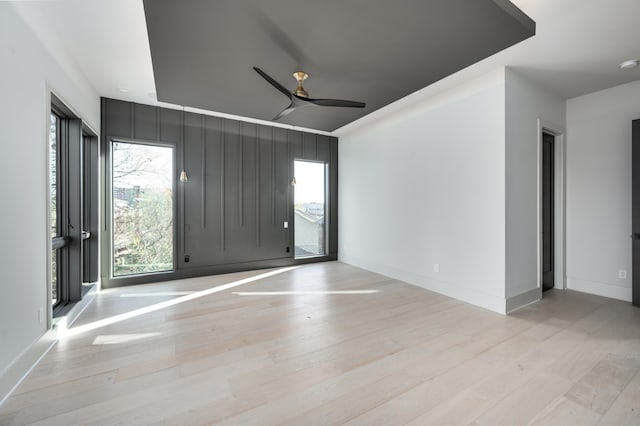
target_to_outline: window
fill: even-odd
[[[295,186],[294,194],[295,258],[322,256],[326,255],[326,235],[325,210],[326,190],[326,164],[321,162],[301,161],[295,160],[294,165]]]
[[[59,301],[59,289],[60,281],[58,275],[59,251],[56,243],[62,235],[59,223],[58,207],[61,203],[59,201],[58,180],[60,143],[59,134],[59,128],[60,118],[55,114],[51,112],[50,117],[49,150],[49,181],[50,225],[52,241],[51,255],[51,294],[52,306],[56,306]]]
[[[90,234],[82,232],[89,227],[97,228],[97,209],[95,205],[85,207],[83,188],[83,183],[86,179],[86,173],[97,170],[97,155],[91,161],[84,159],[84,145],[93,145],[92,153],[97,149],[97,138],[94,132],[83,124],[81,120],[53,94],[51,94],[51,111],[49,119],[49,136],[48,140],[49,162],[49,224],[51,239],[51,252],[48,260],[51,264],[50,291],[53,316],[63,315],[70,309],[74,302],[81,300],[83,292],[88,290],[89,286],[83,286],[83,264],[88,256],[97,258],[97,250],[90,253],[83,251],[83,246],[89,242]],[[93,194],[90,198],[97,198],[97,194]],[[97,243],[97,235],[92,237]]]
[[[112,272],[114,277],[168,271],[174,270],[174,238],[173,147],[147,144],[113,141],[111,154],[112,256]]]

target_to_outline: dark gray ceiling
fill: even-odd
[[[366,109],[306,107],[283,118],[281,122],[314,129],[332,131],[388,104],[525,39],[535,34],[535,23],[507,0],[215,0],[144,0],[145,10],[158,100],[171,103],[271,121],[290,101],[253,71],[252,66],[260,67],[287,88],[295,89],[294,71],[301,70],[311,74],[304,86],[312,98],[335,98],[366,102]]]

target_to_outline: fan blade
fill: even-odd
[[[305,99],[310,103],[320,106],[333,107],[342,107],[359,108],[363,108],[367,105],[363,102],[351,101],[347,100],[325,99]]]
[[[292,102],[287,108],[280,112],[277,116],[273,118],[273,121],[276,121],[288,115],[292,112],[298,107],[293,104]]]
[[[292,93],[279,83],[259,68],[257,67],[253,67],[254,70],[262,77],[274,87],[290,99],[292,98]]]

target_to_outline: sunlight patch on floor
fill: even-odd
[[[95,345],[109,345],[127,343],[144,339],[161,335],[161,333],[156,332],[154,333],[124,334],[104,335],[97,336],[94,340],[92,344]]]
[[[284,268],[250,277],[183,296],[137,309],[100,320],[78,326],[77,327],[67,328],[61,323],[58,327],[58,337],[61,339],[73,336],[104,327],[123,321],[193,300],[239,286],[291,271],[298,268],[298,266]]]
[[[234,292],[231,294],[242,296],[271,296],[294,295],[362,295],[379,293],[381,290],[349,290],[339,291],[293,291],[249,292]]]
[[[119,297],[124,298],[149,297],[156,297],[175,296],[179,296],[193,294],[197,291],[170,291],[168,292],[163,292],[141,293],[125,293],[120,295]]]

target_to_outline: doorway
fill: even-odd
[[[326,241],[327,229],[325,219],[326,215],[327,185],[327,165],[323,162],[295,160],[294,165],[294,223],[295,259],[322,256],[326,256]]]
[[[554,220],[555,212],[555,183],[554,174],[555,166],[554,162],[555,140],[555,136],[547,132],[543,132],[542,137],[542,290],[546,291],[554,288],[554,284],[555,232]]]

